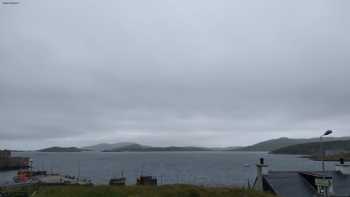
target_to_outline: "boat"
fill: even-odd
[[[124,173],[122,170],[121,175],[120,177],[112,178],[110,179],[109,184],[109,185],[114,186],[122,186],[126,185],[126,177],[124,177]]]
[[[109,185],[114,186],[122,186],[126,185],[126,179],[125,177],[122,177],[118,178],[114,178],[110,179],[109,184]]]
[[[42,185],[93,185],[91,181],[92,180],[85,179],[81,179],[70,176],[65,176],[58,174],[47,174],[49,175],[35,177],[33,180],[33,181]]]
[[[137,185],[143,185],[156,186],[157,184],[157,179],[155,177],[149,176],[139,176],[141,177],[137,178]]]

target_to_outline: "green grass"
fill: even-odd
[[[40,187],[38,191],[35,195],[35,197],[274,197],[272,195],[265,193],[255,191],[236,188],[211,188],[194,186],[184,185],[170,185],[168,186],[160,186],[156,187],[148,186],[128,186],[122,187],[100,186],[89,187],[79,186],[66,186],[44,187]]]

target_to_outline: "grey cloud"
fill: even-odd
[[[243,145],[274,137],[316,137],[321,129],[335,128],[339,136],[348,135],[350,110],[348,103],[350,96],[349,82],[350,60],[348,53],[350,45],[347,1],[293,1],[289,2],[229,1],[223,0],[215,2],[194,0],[188,1],[109,1],[102,3],[94,1],[69,1],[64,0],[52,2],[39,0],[22,2],[16,7],[0,6],[0,141],[2,146],[17,148],[18,142],[26,142],[23,148],[35,148],[51,144],[64,145],[83,145],[105,141],[121,141],[125,140],[158,145],[208,145],[212,146]],[[244,136],[236,137],[244,132]]]

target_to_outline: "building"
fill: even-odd
[[[11,152],[7,150],[2,150],[4,151],[0,151],[0,160],[7,159],[10,157],[11,157]]]
[[[0,171],[3,170],[14,170],[18,169],[27,168],[29,165],[29,158],[21,157],[13,157],[11,156],[11,152],[7,150],[0,150]]]
[[[270,192],[279,196],[284,197],[314,197],[318,196],[339,197],[350,197],[350,165],[343,162],[345,161],[341,159],[340,163],[335,165],[335,170],[331,171],[327,171],[323,173],[322,171],[266,171],[268,165],[264,164],[264,160],[262,158],[259,164],[257,164],[257,176],[253,188],[262,191]]]

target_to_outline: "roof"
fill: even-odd
[[[280,196],[285,197],[313,197],[317,192],[315,186],[312,182],[305,177],[307,176],[317,178],[322,177],[324,173],[317,171],[270,171],[268,175],[264,175],[264,184],[268,184],[263,187],[270,188],[274,191],[273,192]],[[335,196],[350,196],[350,175],[345,175],[337,171],[327,171],[324,175],[327,177],[332,177],[333,181],[333,189]]]
[[[337,171],[331,171],[330,174],[333,178],[334,183],[333,185],[335,194],[341,196],[350,196],[350,177],[349,175],[345,175]]]
[[[269,172],[269,174],[264,176],[265,181],[268,183],[273,190],[278,196],[287,197],[311,197],[316,192],[312,187],[311,185],[309,186],[306,180],[304,180],[302,176],[300,176],[298,172],[290,171],[286,171],[282,172]]]

